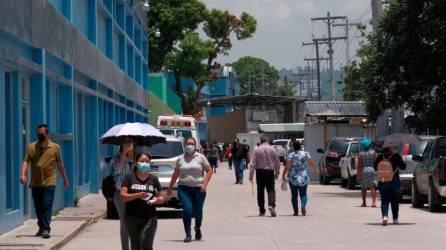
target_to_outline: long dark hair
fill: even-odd
[[[297,151],[301,150],[302,148],[301,142],[296,140],[295,142],[294,140],[293,147],[296,152]]]

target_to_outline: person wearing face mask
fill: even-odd
[[[177,161],[175,170],[172,176],[170,184],[166,195],[171,196],[173,187],[179,177],[178,190],[179,198],[183,206],[183,222],[186,235],[184,242],[188,242],[192,241],[191,230],[192,217],[195,217],[195,240],[202,240],[202,233],[201,228],[203,216],[203,208],[206,196],[206,190],[212,175],[212,170],[210,165],[205,156],[197,152],[196,151],[196,141],[192,137],[186,140],[185,154],[180,156]]]
[[[129,235],[127,229],[125,225],[124,218],[125,202],[122,201],[120,197],[120,191],[122,182],[124,178],[127,174],[131,172],[131,168],[133,164],[135,155],[135,145],[134,141],[131,137],[127,137],[123,139],[123,143],[119,149],[119,154],[114,157],[110,162],[111,167],[113,172],[113,177],[115,184],[115,192],[113,200],[120,220],[120,228],[121,250],[129,250]]]
[[[69,183],[62,160],[60,146],[48,139],[48,126],[45,124],[41,124],[36,129],[38,141],[32,143],[28,146],[24,161],[22,162],[20,181],[23,185],[27,183],[27,174],[29,163],[31,163],[31,179],[29,185],[32,191],[32,196],[34,203],[39,229],[35,236],[45,238],[50,238],[50,233],[51,229],[50,225],[56,185],[56,165],[64,181],[64,189],[68,189]]]
[[[378,156],[375,162],[374,167],[375,171],[378,171],[378,166],[380,162],[386,160],[390,162],[393,170],[393,177],[391,181],[387,182],[382,181],[378,179],[378,189],[380,193],[381,197],[382,226],[387,226],[388,220],[389,202],[391,205],[393,220],[393,224],[398,224],[399,210],[400,186],[399,169],[403,170],[406,169],[406,165],[402,158],[398,153],[394,151],[393,145],[384,145],[384,153]]]
[[[156,209],[155,205],[164,203],[164,199],[161,190],[161,186],[158,177],[150,173],[151,169],[150,164],[150,155],[142,153],[137,156],[137,166],[134,170],[126,175],[123,180],[121,185],[120,194],[121,199],[125,202],[125,215],[124,219],[130,238],[132,250],[153,249],[153,243],[157,227]]]

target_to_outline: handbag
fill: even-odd
[[[105,198],[109,201],[112,201],[114,197],[114,194],[116,190],[114,178],[114,169],[112,166],[112,170],[111,173],[107,176],[103,178],[101,186],[102,193]],[[107,164],[110,164],[112,157],[108,157],[104,159]]]

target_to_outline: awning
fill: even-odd
[[[304,132],[305,127],[305,123],[283,123],[279,124],[259,124],[260,130],[264,132],[270,133],[274,133],[274,132],[278,133],[282,132],[283,133],[302,132]]]

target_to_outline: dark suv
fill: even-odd
[[[321,158],[319,163],[320,171],[320,183],[326,185],[330,184],[331,180],[341,177],[341,170],[339,165],[341,158],[345,156],[349,143],[361,140],[357,137],[337,137],[329,140],[326,145],[324,150],[320,148],[316,151],[324,155]]]

